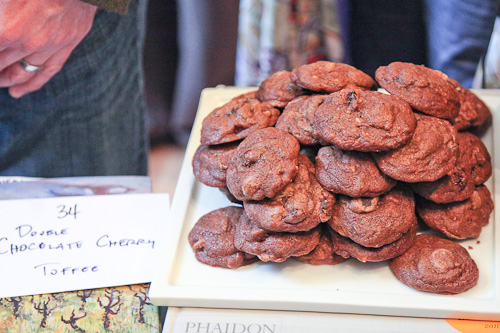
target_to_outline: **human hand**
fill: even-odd
[[[15,98],[19,98],[44,86],[62,67],[74,49],[89,32],[93,22],[97,7],[78,0],[1,0],[0,5],[0,87],[9,87],[9,94]],[[19,63],[22,59],[29,64],[43,67],[37,72],[26,71]]]

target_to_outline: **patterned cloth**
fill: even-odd
[[[338,4],[338,0],[241,0],[240,5],[235,82],[237,86],[253,86],[257,85],[271,74],[279,70],[290,70],[297,66],[321,60],[328,60],[338,62],[344,62],[344,50]]]
[[[152,305],[147,294],[149,288],[148,284],[137,285],[81,291],[18,297],[12,297],[0,299],[0,332],[160,332],[161,329],[159,319],[158,307]]]

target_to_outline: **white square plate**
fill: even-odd
[[[483,228],[480,238],[460,242],[469,252],[479,267],[480,275],[477,286],[462,294],[448,296],[416,291],[399,282],[389,270],[387,262],[363,264],[353,259],[335,266],[314,266],[291,260],[281,263],[258,263],[232,270],[212,267],[197,262],[188,242],[188,233],[199,218],[208,212],[232,204],[218,189],[205,186],[197,182],[193,175],[191,163],[194,154],[199,145],[202,119],[216,107],[220,106],[235,96],[253,89],[248,88],[222,87],[205,89],[202,93],[198,111],[173,199],[165,241],[157,272],[151,285],[150,296],[154,304],[167,306],[255,309],[350,313],[400,316],[492,320],[500,320],[500,235],[499,214],[493,213],[489,224]],[[500,126],[500,90],[479,90],[475,93],[489,106],[494,115],[492,125],[482,138],[493,158],[494,175],[487,183],[496,203],[500,202],[498,189],[500,189],[499,177],[500,155],[494,147],[500,144],[499,134]]]

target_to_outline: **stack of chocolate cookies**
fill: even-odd
[[[388,261],[396,277],[406,284],[418,290],[449,294],[462,292],[477,284],[478,269],[464,248],[450,239],[477,238],[493,210],[491,194],[483,184],[492,174],[491,159],[484,143],[470,131],[487,125],[492,113],[478,97],[442,73],[420,65],[397,62],[378,68],[375,81],[354,67],[345,64],[320,61],[287,71],[275,72],[261,84],[257,91],[239,96],[213,111],[203,120],[200,146],[193,157],[193,169],[196,179],[207,186],[216,187],[225,193],[230,201],[239,205],[222,208],[203,216],[190,232],[189,241],[199,262],[218,267],[235,268],[257,261],[281,262],[291,257],[310,264],[338,264],[352,257],[363,262]],[[425,223],[437,236],[417,235]],[[465,269],[471,278],[459,278]],[[388,93],[377,91],[378,85]]]

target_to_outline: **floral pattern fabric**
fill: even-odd
[[[255,86],[274,72],[281,70],[290,70],[297,66],[321,60],[344,62],[344,50],[340,17],[338,7],[338,0],[240,0],[240,5],[235,82],[237,86]]]
[[[153,305],[148,296],[149,284],[142,284],[118,287],[28,296],[4,298],[0,299],[0,332],[149,332],[160,332],[159,308]]]

